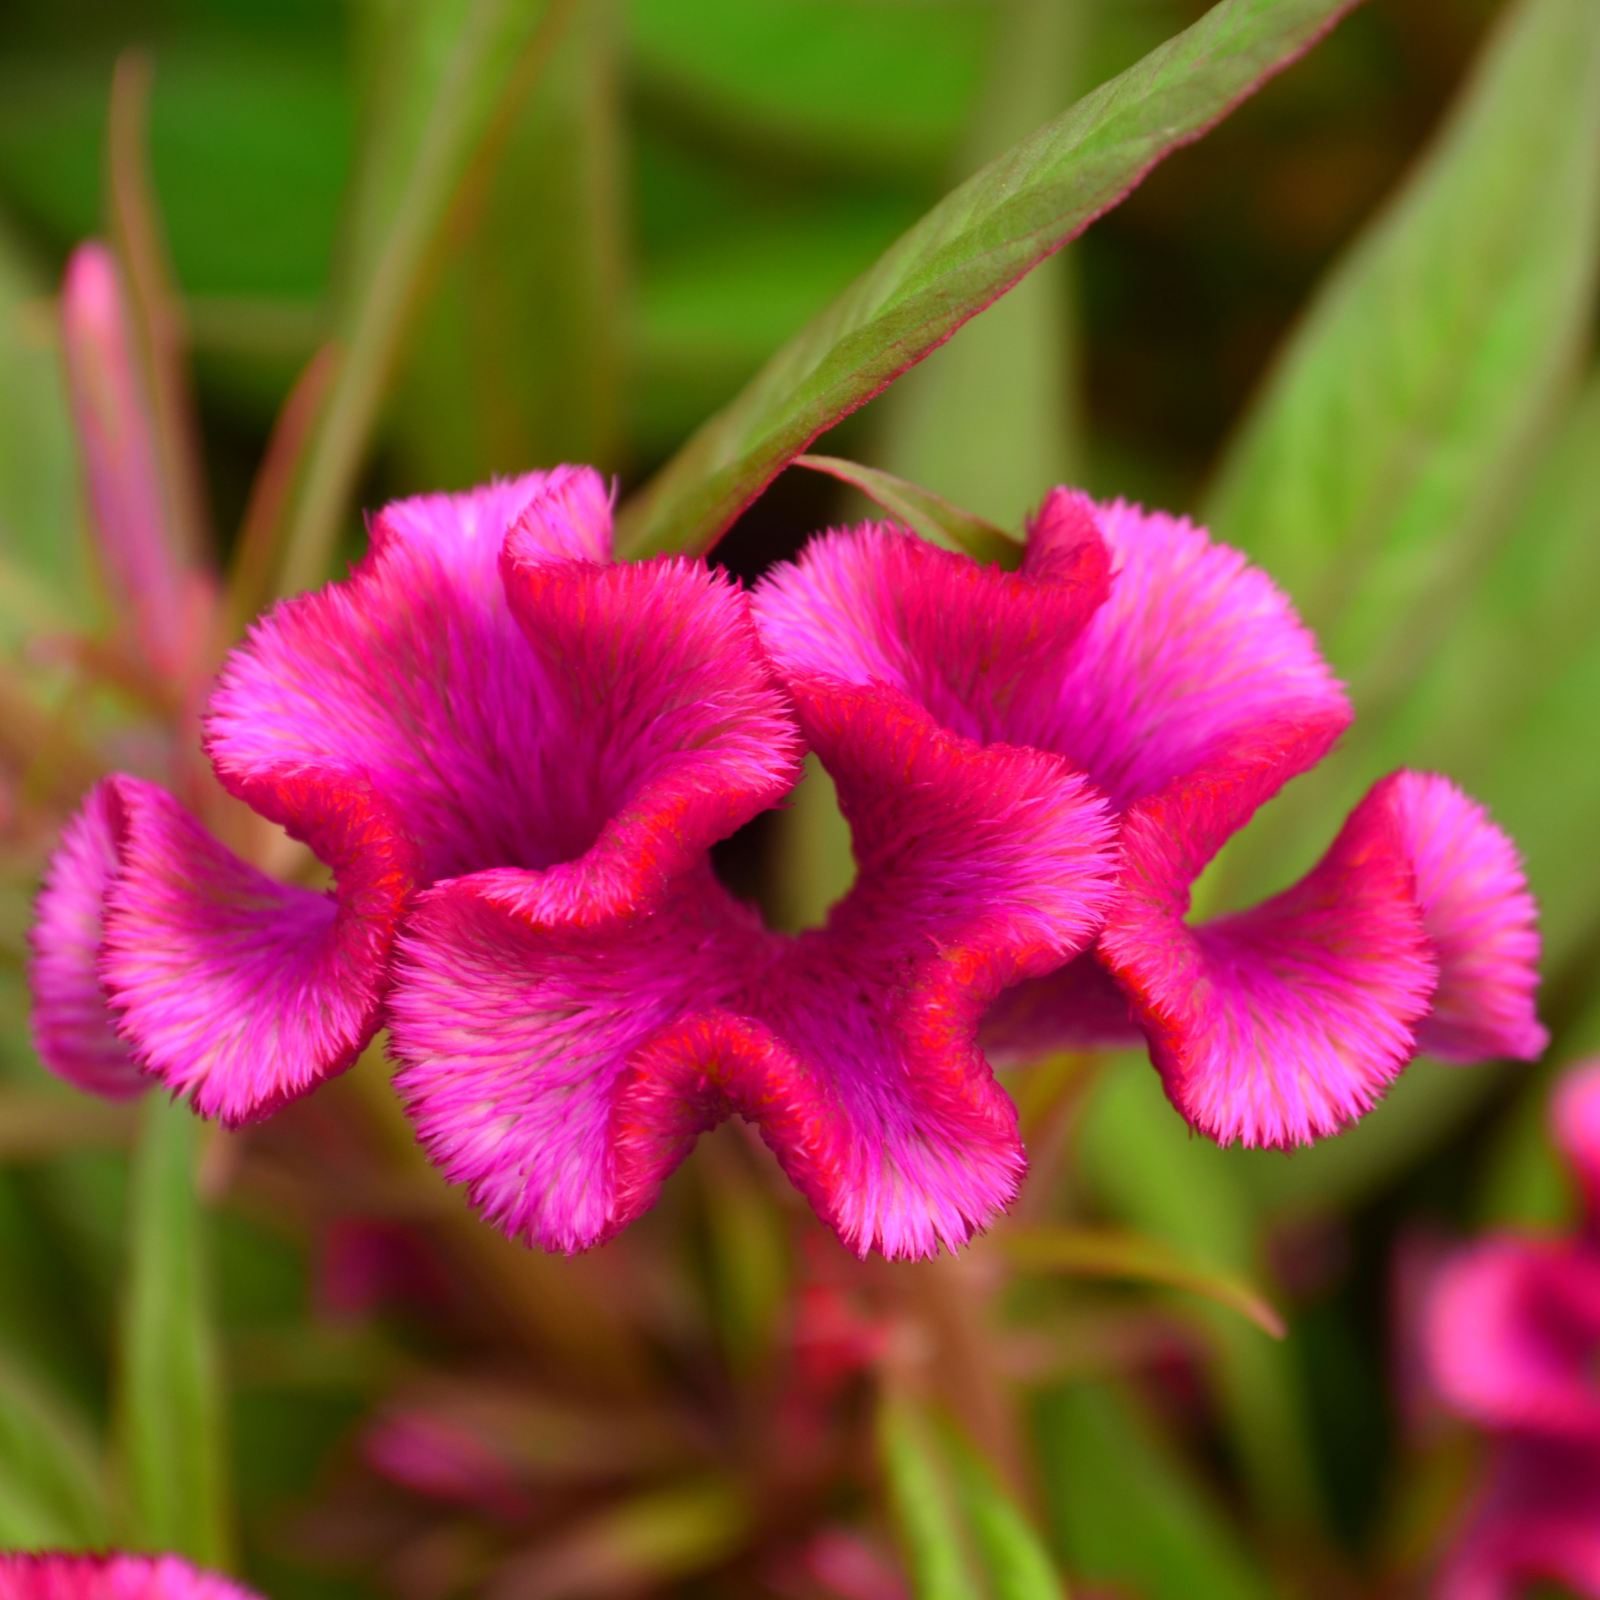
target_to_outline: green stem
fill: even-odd
[[[208,1567],[228,1567],[232,1554],[231,1496],[224,1440],[225,1403],[206,1267],[206,1216],[195,1191],[196,1121],[186,1105],[152,1092],[145,1107],[143,1131],[131,1174],[129,1249],[118,1377],[119,1462],[130,1542],[147,1549],[177,1551]]]

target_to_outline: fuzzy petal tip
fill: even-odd
[[[375,1030],[399,884],[376,875],[349,909],[321,893],[275,882],[219,844],[166,790],[120,774],[100,783],[65,831],[38,902],[33,938],[34,1038],[45,1065],[80,1087],[117,1099],[159,1082],[190,1098],[198,1113],[234,1124],[260,1118],[351,1063]],[[351,848],[371,877],[383,855]],[[345,821],[359,834],[364,816],[358,802]]]
[[[1548,1044],[1548,1035],[1535,1012],[1540,946],[1536,908],[1513,843],[1490,819],[1486,810],[1441,775],[1404,771],[1390,780],[1395,821],[1415,870],[1417,895],[1440,974],[1428,1015],[1418,1028],[1418,1048],[1448,1061],[1468,1062],[1497,1057],[1536,1059]]]
[[[118,1036],[100,980],[99,959],[105,932],[105,897],[119,870],[118,838],[120,807],[114,779],[96,785],[65,829],[47,869],[30,936],[33,954],[28,973],[32,995],[31,1032],[36,1053],[52,1073],[85,1091],[113,1099],[128,1099],[151,1087],[151,1080],[140,1071],[127,1044]]]

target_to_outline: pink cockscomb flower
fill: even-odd
[[[206,744],[223,787],[308,846],[333,875],[329,893],[276,882],[231,853],[159,786],[121,775],[102,782],[66,829],[39,900],[32,971],[35,1039],[43,1059],[64,1077],[100,1093],[133,1093],[155,1078],[229,1124],[260,1117],[351,1063],[379,1027],[396,928],[415,891],[433,881],[496,866],[533,871],[545,903],[592,919],[647,913],[707,845],[780,797],[793,782],[800,747],[787,706],[758,647],[742,594],[698,563],[674,557],[626,567],[609,563],[610,500],[593,471],[563,468],[466,493],[391,504],[373,521],[369,553],[348,579],[278,605],[227,660],[206,714]],[[514,524],[516,553],[502,571],[502,545]]]
[[[429,1153],[504,1232],[552,1248],[575,1250],[605,1239],[643,1211],[701,1132],[733,1113],[756,1124],[787,1174],[851,1250],[911,1258],[962,1242],[1012,1201],[1025,1165],[1014,1111],[976,1044],[977,1023],[1005,986],[1050,971],[1085,948],[1099,930],[1112,881],[1114,833],[1105,800],[1077,769],[1051,752],[987,743],[939,720],[913,695],[863,683],[790,679],[804,736],[833,775],[854,834],[859,880],[822,928],[787,938],[770,932],[714,879],[702,847],[727,827],[684,824],[686,844],[645,917],[600,874],[524,863],[440,882],[421,897],[402,934],[389,1012],[401,1093]],[[610,655],[628,704],[699,706],[704,690],[692,673]],[[584,614],[551,600],[537,642],[582,682],[597,672],[588,625],[598,598]],[[1100,596],[1099,570],[1065,557],[1049,579],[1049,625],[1068,635],[1082,626]],[[520,527],[507,541],[506,580],[530,608],[552,580]],[[982,580],[975,567],[918,597],[932,612],[963,603],[963,587]],[[686,817],[709,793],[702,780],[670,789]],[[642,569],[618,567],[607,581],[619,595]],[[663,614],[651,636],[670,637],[689,622]],[[750,724],[760,751],[773,737]]]
[[[991,751],[1055,753],[1086,773],[1121,814],[1121,865],[1117,891],[1093,952],[1004,994],[985,1022],[982,1040],[997,1060],[1078,1044],[1147,1041],[1173,1104],[1196,1127],[1220,1141],[1286,1147],[1334,1132],[1369,1108],[1418,1049],[1457,1060],[1538,1054],[1546,1038],[1532,1011],[1538,944],[1532,903],[1512,847],[1481,810],[1443,778],[1403,771],[1381,781],[1355,811],[1321,863],[1298,884],[1256,909],[1193,927],[1186,920],[1192,883],[1228,837],[1286,782],[1324,757],[1351,717],[1347,701],[1288,602],[1265,575],[1186,521],[1057,489],[1032,524],[1021,571],[1008,575],[879,524],[826,535],[762,582],[752,600],[764,640],[799,703],[802,727],[829,759],[819,708],[844,695],[885,709],[909,705],[939,729]]]
[[[1001,988],[1069,960],[1099,931],[1112,881],[1114,833],[1105,801],[1081,773],[1047,752],[986,746],[945,729],[909,699],[825,685],[806,699],[807,732],[834,769],[856,827],[862,880],[826,929],[792,940],[772,934],[712,876],[707,849],[793,787],[803,746],[791,699],[777,681],[738,587],[694,560],[609,561],[610,505],[595,474],[572,468],[464,495],[403,502],[378,515],[368,556],[348,580],[278,606],[229,660],[207,711],[207,746],[224,787],[309,846],[334,875],[329,894],[277,883],[230,854],[158,787],[122,777],[98,787],[65,834],[40,902],[34,969],[36,1039],[56,1070],[102,1092],[136,1088],[153,1076],[230,1123],[262,1115],[349,1063],[386,1019],[400,1069],[395,1083],[431,1157],[511,1237],[566,1251],[598,1243],[643,1210],[701,1131],[735,1111],[757,1124],[791,1177],[851,1248],[914,1256],[963,1240],[1013,1198],[1024,1163],[1014,1112],[974,1042],[978,1021]],[[1055,586],[1059,626],[1081,626],[1098,591],[1068,574]]]
[[[51,1552],[34,1554],[0,1553],[0,1600],[257,1600],[254,1592],[224,1576],[197,1568],[179,1556],[122,1554],[90,1555]]]
[[[1552,1581],[1600,1600],[1600,1061],[1570,1071],[1552,1100],[1552,1132],[1578,1174],[1585,1201],[1585,1226],[1568,1240],[1499,1234],[1462,1249],[1438,1268],[1427,1291],[1422,1330],[1425,1364],[1432,1389],[1450,1410],[1488,1431],[1493,1442],[1487,1483],[1440,1571],[1439,1600],[1513,1600],[1535,1582]]]

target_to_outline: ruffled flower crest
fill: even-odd
[[[1013,576],[928,547],[886,525],[827,534],[761,584],[753,601],[763,637],[802,708],[811,683],[839,678],[888,705],[908,695],[942,726],[977,739],[1055,753],[1084,770],[1121,811],[1120,882],[1094,953],[1005,994],[984,1023],[983,1042],[996,1059],[1025,1058],[1052,1047],[1147,1040],[1173,1103],[1191,1123],[1223,1142],[1291,1146],[1334,1131],[1366,1110],[1419,1047],[1454,1059],[1537,1054],[1545,1040],[1532,1009],[1537,947],[1533,907],[1512,848],[1482,811],[1441,778],[1401,772],[1377,784],[1307,879],[1259,908],[1193,928],[1186,922],[1191,884],[1227,838],[1286,782],[1325,756],[1351,717],[1348,702],[1286,600],[1264,574],[1187,522],[1056,490],[1032,523],[1021,571]],[[1079,572],[1082,616],[1065,625],[1046,575],[1065,566]]]
[[[820,674],[788,685],[804,736],[834,776],[854,833],[859,881],[823,927],[790,939],[768,932],[712,878],[703,850],[718,833],[702,816],[703,790],[687,786],[665,896],[649,917],[545,871],[490,871],[438,884],[423,896],[403,935],[391,1014],[401,1091],[430,1153],[504,1231],[554,1248],[579,1249],[609,1236],[646,1208],[699,1133],[734,1112],[755,1123],[791,1179],[853,1250],[916,1257],[963,1241],[1013,1199],[1025,1163],[1013,1110],[976,1046],[976,1025],[1004,986],[1059,965],[1094,938],[1109,890],[1113,840],[1105,803],[1080,774],[1048,752],[1004,748],[942,725],[910,693],[885,694]],[[565,596],[529,581],[524,621],[569,663],[586,656]],[[1082,572],[1071,562],[1047,586],[1061,628],[1082,626],[1104,573],[1089,550]],[[925,626],[936,631],[957,596],[939,592],[934,568],[907,572]],[[708,625],[703,598],[650,631],[686,637]],[[702,695],[693,673],[679,666],[666,674],[687,706]],[[992,659],[974,639],[950,657],[958,671]],[[507,545],[508,574],[534,570],[515,533]],[[958,586],[971,583],[965,569],[945,568]]]
[[[309,847],[335,879],[331,894],[278,883],[231,854],[158,786],[119,775],[98,786],[67,830],[41,896],[34,938],[35,1035],[45,1061],[83,1087],[131,1094],[154,1077],[230,1124],[261,1117],[353,1061],[379,1027],[397,926],[417,890],[438,878],[493,867],[535,868],[645,910],[679,863],[674,805],[717,838],[778,798],[792,782],[798,742],[735,591],[696,563],[669,559],[626,569],[609,565],[609,498],[594,472],[565,468],[459,495],[426,497],[389,506],[373,522],[369,554],[347,580],[279,604],[228,659],[207,712],[207,746],[224,787]],[[675,667],[671,628],[685,610],[707,620],[694,647],[710,654],[714,691],[675,722],[666,714]],[[565,641],[517,614],[540,587],[566,592],[568,613],[595,621],[589,659],[556,665]],[[515,522],[520,557],[502,573],[502,542]],[[632,683],[618,681],[616,661],[632,661]],[[661,692],[638,694],[660,672]]]

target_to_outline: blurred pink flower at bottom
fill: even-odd
[[[30,1554],[0,1553],[0,1600],[257,1600],[254,1592],[221,1575],[197,1568],[176,1555],[50,1553]]]
[[[1422,1347],[1430,1385],[1445,1408],[1487,1430],[1494,1440],[1488,1479],[1440,1570],[1436,1591],[1439,1600],[1513,1600],[1538,1580],[1556,1581],[1593,1600],[1600,1600],[1600,1061],[1592,1061],[1569,1072],[1552,1098],[1551,1132],[1579,1175],[1587,1214],[1577,1238],[1553,1239],[1503,1234],[1476,1242],[1443,1261],[1432,1278],[1423,1312]]]

